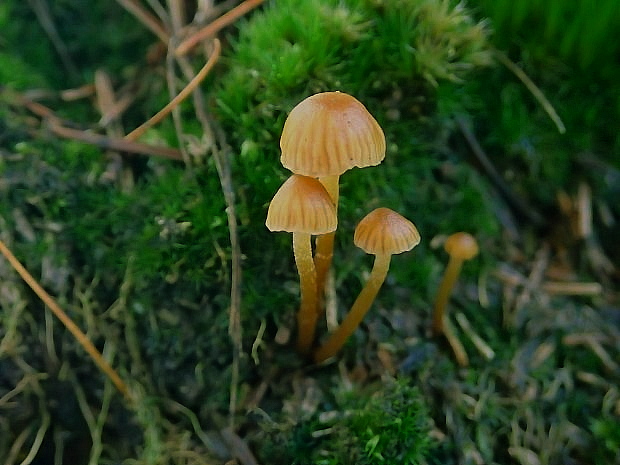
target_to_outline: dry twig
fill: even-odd
[[[146,9],[136,0],[116,0],[120,5],[133,15],[148,29],[152,32],[165,44],[167,44],[170,38],[168,33],[159,21]]]
[[[49,127],[53,133],[60,137],[77,140],[88,144],[95,145],[101,148],[145,155],[157,156],[174,160],[183,160],[180,150],[167,147],[160,147],[121,139],[117,139],[90,132],[65,127],[56,123],[52,122]]]
[[[212,37],[225,27],[231,24],[242,16],[260,5],[265,0],[245,0],[244,2],[221,16],[184,41],[177,47],[175,52],[177,56],[182,56],[186,54],[199,43],[202,41]]]

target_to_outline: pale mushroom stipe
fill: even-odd
[[[413,249],[420,241],[420,236],[414,224],[396,212],[387,208],[377,208],[362,219],[355,230],[354,241],[355,245],[367,253],[375,255],[375,261],[370,275],[364,287],[346,316],[338,327],[319,348],[314,354],[313,358],[316,363],[320,363],[334,356],[344,344],[348,338],[357,328],[374,301],[387,275],[392,255],[402,253]]]
[[[444,244],[444,248],[449,256],[449,261],[438,289],[434,306],[433,315],[433,322],[432,326],[434,334],[439,335],[444,332],[444,322],[448,301],[453,288],[460,273],[463,262],[472,258],[478,254],[479,250],[477,243],[474,237],[468,233],[464,232],[457,232],[448,237]]]
[[[449,261],[438,289],[433,310],[433,315],[432,330],[434,335],[444,335],[448,341],[455,355],[456,360],[460,366],[467,366],[469,362],[467,355],[463,346],[453,330],[447,319],[446,312],[447,307],[450,296],[461,270],[464,261],[474,258],[479,253],[479,248],[475,239],[471,234],[464,232],[458,232],[449,236],[444,243],[444,248],[449,256]]]
[[[297,316],[297,348],[303,354],[308,353],[314,340],[317,315],[316,271],[312,255],[311,240],[311,235],[324,234],[335,230],[337,226],[336,209],[329,195],[322,184],[314,178],[294,174],[283,184],[273,197],[268,209],[266,225],[270,231],[284,231],[293,233],[293,249],[300,280],[301,303]]]

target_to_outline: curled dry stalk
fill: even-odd
[[[220,41],[217,39],[213,39],[213,50],[204,66],[201,69],[179,93],[172,98],[169,103],[151,118],[128,134],[124,140],[134,141],[144,134],[148,129],[163,120],[175,108],[193,92],[194,92],[211,70],[217,61],[220,55],[221,49]]]

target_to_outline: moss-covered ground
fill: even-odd
[[[0,239],[97,347],[129,387],[123,397],[3,256],[0,262],[0,462],[8,464],[519,464],[620,464],[620,137],[620,36],[620,6],[616,0],[577,3],[492,0],[266,0],[217,32],[222,51],[204,83],[170,115],[133,142],[123,138],[166,105],[217,51],[210,37],[182,57],[173,52],[180,42],[233,8],[234,2],[145,1],[89,2],[4,0],[0,5]],[[308,95],[329,90],[348,92],[364,103],[384,129],[388,147],[384,163],[342,175],[334,263],[318,337],[322,340],[344,315],[366,280],[373,260],[353,245],[354,226],[370,210],[384,205],[415,222],[423,240],[413,251],[394,257],[388,278],[366,319],[335,360],[317,367],[295,354],[295,313],[299,304],[299,285],[288,233],[270,233],[264,225],[268,202],[289,173],[279,163],[279,137],[288,112]],[[455,231],[469,231],[480,244],[480,256],[466,263],[449,305],[449,318],[470,359],[467,367],[458,366],[448,343],[430,332],[432,305],[447,260],[442,241]]]

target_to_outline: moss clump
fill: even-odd
[[[388,0],[381,2],[338,1],[332,0],[308,1],[281,0],[271,4],[242,27],[238,38],[233,45],[234,53],[229,59],[230,69],[216,92],[217,103],[224,120],[244,144],[244,156],[259,156],[262,144],[273,144],[274,136],[280,129],[286,112],[304,96],[321,91],[338,89],[352,94],[366,102],[370,96],[387,99],[397,89],[407,89],[407,94],[424,97],[431,93],[426,86],[436,86],[442,81],[461,81],[472,68],[489,64],[490,56],[487,47],[487,30],[485,24],[475,22],[463,6],[447,0]]]
[[[338,239],[347,254],[356,254],[351,244],[354,226],[372,208],[386,206],[411,218],[427,238],[443,232],[447,225],[456,225],[475,234],[489,235],[497,231],[497,219],[488,202],[490,196],[484,181],[472,168],[451,159],[445,122],[434,119],[438,108],[446,107],[442,100],[456,101],[455,95],[471,72],[491,62],[486,23],[474,20],[468,9],[455,2],[430,0],[342,1],[282,0],[271,2],[240,26],[239,35],[232,42],[232,52],[224,59],[229,68],[213,87],[214,108],[235,154],[233,166],[241,212],[251,224],[260,225],[264,222],[267,204],[288,173],[279,163],[279,137],[287,113],[305,97],[320,91],[341,90],[361,100],[385,130],[389,153],[379,167],[347,172],[342,176]],[[292,267],[284,254],[262,253],[259,264],[250,252],[244,265],[248,276],[257,273],[277,273]],[[289,246],[284,239],[275,238],[261,227],[242,232],[242,250],[251,250],[253,243],[278,241],[279,251]],[[410,275],[413,267],[395,264],[394,277],[399,280],[399,268]],[[256,284],[259,295],[271,292],[265,285],[246,281],[248,287]],[[341,289],[358,289],[359,282]],[[339,263],[356,260],[349,255]],[[424,269],[423,258],[417,263]],[[349,301],[356,296],[342,296]],[[427,274],[417,281],[428,280]]]
[[[434,447],[430,434],[432,423],[420,392],[405,379],[389,379],[374,387],[380,388],[375,392],[346,391],[337,393],[332,402],[325,402],[326,411],[315,413],[293,424],[290,416],[281,415],[275,422],[264,422],[258,447],[261,456],[273,464],[320,465],[342,465],[352,463],[360,465],[379,465],[396,464],[411,465],[421,463],[430,456]]]

